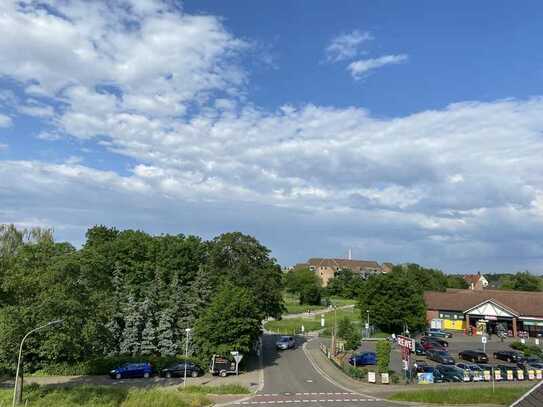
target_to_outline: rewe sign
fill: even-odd
[[[397,338],[397,342],[400,347],[403,348],[407,349],[411,352],[415,352],[415,340],[411,338],[399,335]]]

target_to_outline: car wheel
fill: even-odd
[[[171,378],[172,376],[171,372],[166,372],[166,378]]]
[[[143,376],[145,378],[149,378],[150,376],[151,375],[147,372],[145,372]]]
[[[119,373],[116,373],[115,375],[115,379],[120,380],[122,377],[123,376]]]
[[[227,372],[224,370],[223,369],[220,373],[221,378],[222,377],[226,377],[227,376]]]
[[[191,376],[194,378],[198,377],[198,372],[196,371],[192,371]]]

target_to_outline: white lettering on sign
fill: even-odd
[[[415,349],[415,343],[414,339],[400,335],[400,336],[397,337],[397,340],[398,344],[400,347],[409,349],[410,351],[414,351]]]

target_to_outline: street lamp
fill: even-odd
[[[186,335],[186,346],[185,353],[184,372],[184,380],[183,385],[184,389],[186,387],[187,377],[187,370],[188,354],[189,340],[191,329],[192,328],[187,328],[185,329]]]
[[[19,374],[21,370],[22,357],[22,353],[24,342],[28,336],[37,331],[48,327],[55,324],[59,324],[64,321],[59,319],[51,321],[28,332],[23,338],[20,344],[16,373],[14,389],[13,401],[12,406],[22,403],[23,383],[23,376],[21,371],[19,382]]]

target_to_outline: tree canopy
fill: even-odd
[[[285,277],[285,284],[286,290],[290,293],[298,295],[299,297],[300,304],[315,305],[319,305],[321,302],[321,293],[322,295],[321,281],[317,274],[307,268],[304,268],[296,270],[292,270],[287,273]]]
[[[366,317],[366,312],[370,310],[370,321],[383,331],[389,333],[401,333],[406,325],[411,332],[422,330],[426,324],[426,309],[423,297],[423,288],[408,270],[398,267],[389,273],[370,276],[366,282],[359,298],[358,306],[361,311],[363,321]]]
[[[223,317],[222,311],[244,305],[246,314],[239,315],[232,311],[233,318],[250,317],[255,321],[268,316],[279,316],[283,308],[281,270],[267,248],[252,237],[238,233],[226,233],[206,242],[196,236],[174,235],[153,236],[141,231],[115,229],[104,226],[96,226],[88,230],[85,244],[78,251],[71,244],[54,242],[51,231],[19,231],[12,226],[2,226],[0,231],[0,369],[13,367],[18,343],[25,332],[43,323],[59,318],[65,320],[61,326],[39,332],[27,339],[25,365],[35,369],[52,362],[72,363],[103,355],[174,355],[182,349],[186,328],[199,326],[194,333],[203,332],[203,326],[221,322],[213,320],[207,310],[223,308],[217,315]],[[249,333],[239,324],[233,323],[225,334],[238,338],[240,349],[247,349],[247,338],[253,340],[258,331],[253,324]],[[205,353],[212,348],[211,344],[195,337],[195,343],[205,347]]]

